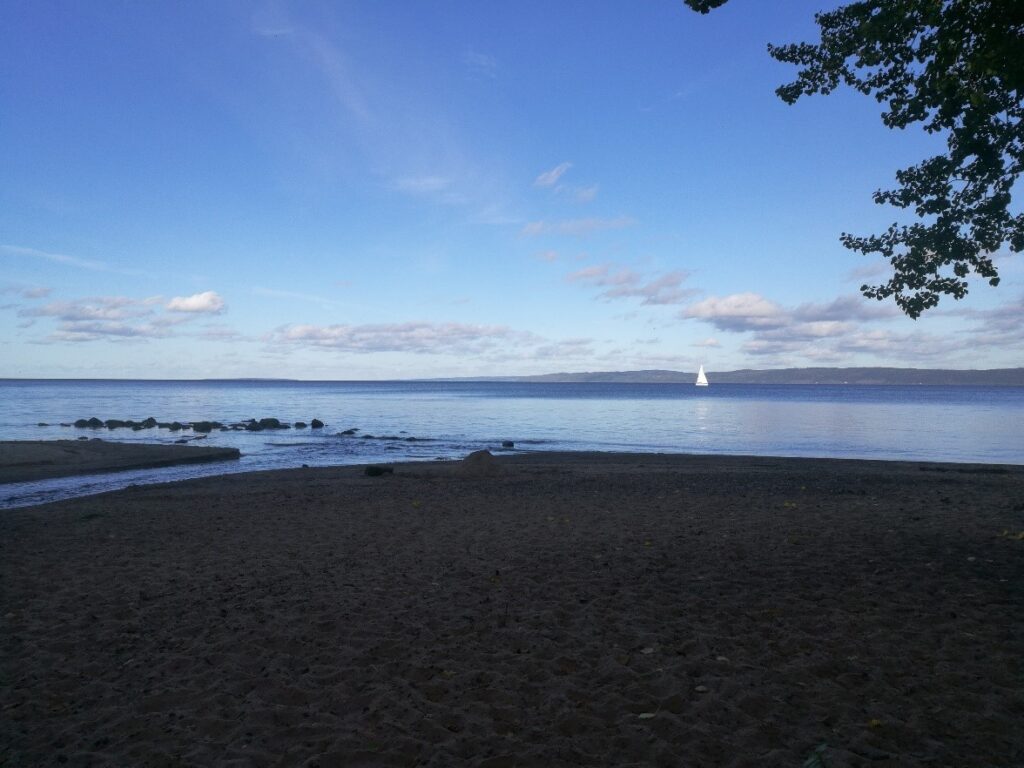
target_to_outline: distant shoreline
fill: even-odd
[[[830,386],[993,386],[1024,387],[1024,367],[992,369],[933,369],[876,367],[756,369],[718,371],[706,366],[707,374],[712,386],[719,384]],[[115,381],[203,383],[300,383],[523,383],[603,383],[692,385],[696,378],[696,371],[658,370],[566,372],[517,376],[481,376],[395,379],[309,379],[245,377],[239,378],[165,379],[111,378],[64,378],[0,377],[0,382],[92,382]]]

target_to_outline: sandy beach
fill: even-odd
[[[239,450],[232,448],[183,445],[124,443],[110,442],[99,439],[75,440],[0,441],[0,484],[86,474],[171,466],[180,464],[232,460],[239,458]]]
[[[358,466],[233,475],[125,491],[0,513],[0,766],[74,765],[401,766],[1024,766],[1024,468],[767,458],[592,454],[537,454],[460,463],[395,465],[394,473],[369,478]]]

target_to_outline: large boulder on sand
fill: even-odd
[[[493,455],[487,450],[480,450],[471,453],[462,460],[458,466],[460,472],[464,474],[478,476],[496,474],[500,469],[499,464]]]

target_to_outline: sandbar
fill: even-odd
[[[0,513],[0,764],[27,765],[513,766],[1007,766],[1024,764],[1024,467],[693,456],[539,454],[464,463],[395,465],[394,473],[369,478],[359,466],[230,475],[131,489]]]
[[[183,464],[238,459],[241,453],[234,448],[165,444],[119,443],[95,439],[82,440],[0,441],[0,484],[38,480],[77,475],[161,467]]]

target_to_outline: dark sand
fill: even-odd
[[[2,766],[70,765],[409,766],[802,766],[853,766],[1024,766],[1024,540],[1024,468],[781,459],[538,454],[499,460],[496,466],[398,465],[394,474],[371,478],[352,467],[230,476],[141,488],[0,514],[0,758]]]
[[[170,466],[181,464],[239,459],[239,450],[232,448],[155,444],[121,443],[92,439],[87,440],[11,441],[0,441],[0,483],[31,481],[75,475]]]

